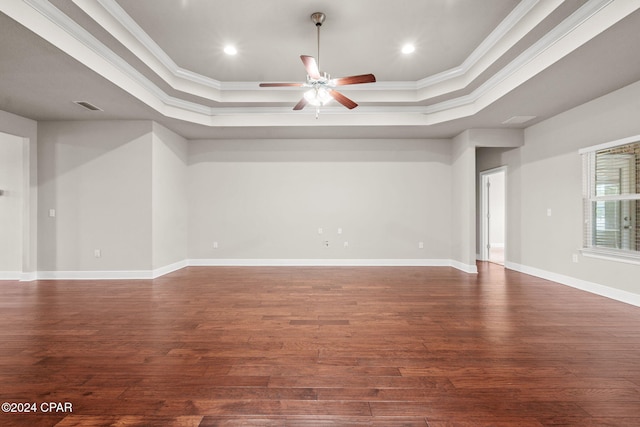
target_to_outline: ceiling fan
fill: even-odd
[[[376,82],[376,77],[372,74],[367,74],[344,77],[332,79],[329,74],[319,71],[320,45],[320,29],[326,17],[324,13],[320,12],[316,12],[311,15],[311,21],[316,25],[317,31],[317,62],[314,57],[306,55],[301,55],[300,57],[307,72],[307,78],[305,83],[260,83],[259,87],[302,87],[309,88],[304,94],[303,98],[294,106],[293,110],[301,110],[308,104],[312,105],[318,108],[333,100],[335,100],[344,106],[349,109],[356,108],[358,104],[338,91],[334,89],[337,86],[342,86],[355,84],[370,83]]]

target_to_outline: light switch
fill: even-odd
[[[56,216],[56,212],[55,209],[49,209],[49,217],[54,217]]]

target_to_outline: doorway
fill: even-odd
[[[23,155],[24,139],[22,138],[0,132],[0,280],[20,280],[23,269],[23,238],[24,234],[23,224],[24,182]]]
[[[481,260],[503,265],[505,264],[506,244],[506,167],[500,167],[486,171],[481,172],[481,186],[480,190],[481,194],[482,214],[481,218],[482,226],[480,249]]]

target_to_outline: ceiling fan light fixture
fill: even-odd
[[[316,25],[317,31],[317,42],[318,46],[317,59],[308,55],[301,55],[300,58],[307,72],[307,78],[305,83],[259,83],[259,87],[302,87],[309,88],[303,95],[301,99],[293,108],[294,111],[302,110],[305,106],[309,104],[316,107],[316,118],[318,118],[320,107],[325,105],[334,99],[343,106],[350,110],[359,105],[333,87],[357,84],[372,83],[376,82],[376,77],[372,74],[368,74],[356,75],[332,79],[327,73],[321,72],[319,68],[320,50],[320,29],[326,17],[322,12],[316,12],[311,15],[312,22]]]
[[[325,105],[333,99],[328,90],[324,87],[320,86],[321,87],[314,87],[310,89],[304,93],[304,97],[310,105],[319,107]]]
[[[227,55],[231,55],[232,56],[237,54],[238,53],[236,48],[235,47],[231,45],[226,45],[223,50]]]

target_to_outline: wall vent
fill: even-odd
[[[514,116],[502,122],[502,124],[522,124],[527,122],[537,117],[538,116]]]
[[[102,109],[88,102],[84,101],[74,101],[74,103],[88,110],[93,111],[103,111]]]

